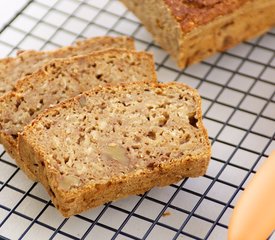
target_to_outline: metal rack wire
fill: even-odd
[[[54,208],[41,185],[27,179],[0,145],[0,236],[11,239],[163,239],[226,239],[228,221],[236,200],[245,187],[247,181],[255,172],[259,164],[275,147],[275,29],[256,39],[243,43],[227,52],[218,54],[181,72],[167,54],[157,46],[138,20],[116,0],[51,0],[47,1],[31,0],[0,31],[0,53],[1,57],[15,54],[18,49],[49,49],[69,44],[79,38],[85,38],[100,35],[129,35],[134,38],[138,49],[152,51],[155,55],[159,81],[179,81],[184,82],[198,89],[203,99],[203,118],[211,139],[213,152],[211,162],[206,175],[196,179],[186,179],[176,184],[160,189],[153,189],[141,196],[132,196],[126,199],[110,203],[68,219],[62,218]]]

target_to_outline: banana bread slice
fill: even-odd
[[[11,57],[0,60],[0,96],[12,89],[16,81],[25,76],[28,75],[37,70],[44,64],[55,58],[62,58],[88,54],[94,51],[103,50],[109,48],[123,48],[131,50],[134,50],[134,44],[133,40],[129,38],[124,36],[120,37],[113,37],[105,36],[103,37],[97,37],[89,39],[76,42],[75,46],[71,46],[65,47],[52,51],[20,51],[17,56],[13,58]]]
[[[155,186],[164,186],[176,182],[185,177],[197,177],[203,175],[207,168],[211,151],[206,129],[202,124],[201,100],[196,90],[180,83],[152,84],[128,84],[99,87],[81,94],[54,107],[45,111],[27,126],[19,136],[19,149],[20,155],[31,171],[45,187],[57,209],[66,217],[79,213],[89,208],[133,194],[140,194]]]
[[[157,43],[168,52],[176,60],[179,67],[183,68],[190,64],[195,63],[217,52],[225,50],[243,41],[261,34],[268,30],[271,27],[275,25],[275,1],[273,0],[210,0],[120,0],[137,16],[152,35]]]
[[[0,97],[0,141],[4,146],[6,150],[16,161],[19,167],[26,172],[29,177],[35,180],[35,177],[25,167],[18,154],[17,141],[17,134],[22,131],[25,126],[41,112],[52,105],[79,94],[95,86],[114,83],[145,81],[149,81],[156,82],[156,73],[155,73],[153,56],[149,53],[132,51],[119,49],[111,49],[109,50],[95,52],[89,55],[63,59],[56,59],[45,65],[41,69],[19,81],[15,86],[14,91],[6,93],[4,96]]]

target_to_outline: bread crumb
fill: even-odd
[[[167,211],[163,213],[162,216],[165,217],[172,215],[171,214],[171,212]]]

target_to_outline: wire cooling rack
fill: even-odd
[[[0,30],[0,56],[4,57],[15,54],[18,49],[51,49],[64,45],[70,45],[75,39],[104,35],[129,35],[134,38],[138,49],[154,52],[159,81],[178,81],[186,83],[198,89],[203,99],[203,116],[212,144],[212,160],[205,176],[194,179],[187,179],[164,188],[155,188],[143,195],[134,196],[93,209],[68,219],[63,218],[54,208],[42,186],[27,179],[0,145],[0,236],[10,239],[143,239],[167,240],[172,239],[207,239],[220,240],[227,239],[227,228],[229,219],[236,200],[245,187],[248,179],[253,176],[258,166],[275,147],[274,135],[275,127],[275,29],[271,30],[263,36],[241,44],[225,53],[218,54],[196,65],[180,71],[166,53],[158,47],[138,20],[117,1],[111,0],[92,0],[88,1],[70,0],[32,0],[27,3],[10,22]]]

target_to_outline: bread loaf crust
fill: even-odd
[[[204,174],[208,165],[211,153],[210,144],[208,139],[207,132],[202,123],[201,102],[200,98],[197,92],[183,84],[171,83],[168,84],[149,84],[152,88],[156,87],[164,89],[169,87],[186,88],[190,95],[195,99],[196,105],[195,107],[196,111],[195,115],[197,119],[196,125],[200,133],[197,137],[197,144],[202,147],[201,152],[186,152],[183,156],[178,159],[172,159],[168,161],[161,161],[157,164],[140,169],[110,178],[105,181],[94,181],[86,184],[80,187],[76,187],[69,190],[62,190],[58,181],[58,177],[60,173],[48,157],[48,151],[34,141],[34,136],[36,131],[47,118],[56,114],[64,109],[71,108],[78,104],[83,96],[87,97],[96,95],[99,92],[107,93],[112,90],[118,94],[124,89],[130,88],[129,86],[122,85],[116,87],[112,86],[99,87],[62,103],[55,107],[44,112],[29,125],[24,130],[19,136],[19,152],[24,161],[28,164],[28,168],[36,172],[39,180],[47,190],[54,204],[66,218],[67,217],[110,201],[122,198],[132,194],[140,194],[156,186],[164,186],[178,181],[186,177],[197,177]],[[139,88],[142,83],[133,83],[131,88]]]
[[[257,36],[265,32],[271,27],[275,25],[275,17],[274,13],[275,5],[275,1],[265,0],[243,0],[235,1],[199,0],[195,1],[175,0],[163,0],[159,1],[155,0],[121,0],[142,22],[149,32],[151,32],[156,42],[172,56],[176,61],[179,67],[183,68],[189,65],[200,61],[217,52],[226,50],[241,42]]]
[[[226,0],[222,1],[218,0],[195,0],[191,1],[187,0],[164,0],[171,12],[173,16],[180,25],[183,33],[186,33],[191,31],[199,26],[207,24],[214,20],[215,18],[226,15],[231,13],[235,10],[239,8],[250,0],[236,0],[238,1]]]
[[[156,77],[153,56],[149,53],[118,49],[108,49],[104,51],[98,51],[87,55],[64,59],[56,59],[45,65],[40,69],[31,75],[24,78],[17,82],[13,91],[6,94],[0,98],[0,141],[4,146],[7,152],[15,159],[17,164],[32,180],[36,180],[36,176],[30,172],[21,159],[18,152],[17,134],[23,130],[24,125],[28,124],[37,114],[54,104],[76,95],[97,85],[104,85],[108,83],[118,84],[120,81],[127,82],[145,81],[156,82]],[[81,75],[81,69],[87,71],[90,75],[86,77]],[[43,105],[39,109],[35,108],[40,104],[42,98]],[[67,77],[65,82],[61,76],[66,73]],[[53,84],[56,88],[56,93],[52,94]],[[101,65],[96,66],[95,63],[104,65],[101,70]],[[97,70],[100,70],[100,74],[96,76]],[[101,72],[105,70],[108,70],[108,72]],[[113,72],[109,73],[110,68]],[[103,69],[104,66],[109,69]],[[33,94],[35,90],[36,94]]]

